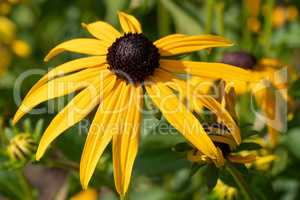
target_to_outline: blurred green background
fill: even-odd
[[[282,134],[276,147],[266,151],[279,157],[264,169],[254,169],[244,172],[252,194],[258,199],[276,199],[291,200],[300,198],[300,153],[299,98],[300,94],[298,76],[300,68],[300,25],[299,14],[300,0],[251,0],[238,1],[232,0],[74,0],[0,0],[0,121],[0,199],[69,199],[81,190],[78,174],[78,164],[86,135],[77,126],[69,130],[54,143],[43,160],[39,162],[34,161],[34,150],[42,131],[56,112],[60,110],[66,101],[63,97],[39,106],[43,108],[48,107],[52,114],[27,115],[27,119],[15,127],[10,124],[18,105],[14,98],[15,84],[21,74],[31,69],[38,69],[37,74],[26,77],[18,94],[22,98],[35,82],[51,68],[60,63],[76,58],[74,54],[66,53],[48,63],[43,63],[43,58],[51,48],[63,41],[78,37],[91,37],[81,26],[82,21],[86,23],[102,20],[120,28],[116,11],[123,11],[134,15],[140,20],[145,34],[152,40],[173,33],[200,34],[215,34],[223,36],[235,42],[233,47],[194,53],[189,57],[194,60],[221,62],[224,52],[243,51],[255,56],[257,60],[264,58],[271,58],[288,66],[291,73],[288,92],[294,100],[292,112],[289,117],[288,130]],[[226,172],[218,171],[207,166],[201,169],[191,177],[192,165],[180,153],[171,150],[173,146],[184,140],[178,135],[157,134],[156,127],[165,121],[152,115],[144,115],[151,127],[144,130],[140,148],[134,171],[129,195],[131,199],[159,200],[172,199],[228,199],[240,197],[235,190],[236,186]],[[91,188],[83,199],[117,199],[113,181],[110,148],[101,159],[91,184]],[[20,159],[9,156],[7,152],[12,140],[21,133],[28,133],[34,138],[28,154]],[[248,124],[254,123],[254,116],[247,113],[248,98],[247,94],[239,98],[239,106],[246,111],[240,115],[242,133],[250,133]],[[264,135],[266,128],[251,134]],[[215,188],[219,176],[221,181]]]

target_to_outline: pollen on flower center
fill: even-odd
[[[142,34],[134,33],[129,33],[119,38],[109,47],[107,57],[107,61],[109,65],[109,69],[115,73],[118,77],[127,81],[131,83],[139,83],[143,81],[147,76],[152,75],[154,71],[159,65],[159,59],[160,57],[158,49],[155,45]]]

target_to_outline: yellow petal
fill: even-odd
[[[218,147],[217,146],[218,154],[217,159],[213,160],[213,161],[217,167],[221,167],[224,166],[225,162],[223,154],[220,148]]]
[[[123,134],[123,131],[122,131],[124,123],[123,121],[125,116],[128,111],[126,108],[127,105],[126,105],[129,99],[130,89],[129,85],[126,85],[123,89],[120,96],[120,108],[118,111],[119,114],[118,117],[116,125],[119,132],[115,135],[113,137],[113,158],[114,176],[115,186],[118,193],[121,193],[121,189],[122,179],[121,174],[122,176],[121,162],[120,157],[118,154],[118,149],[115,149],[119,147],[121,148],[120,140],[118,140],[116,139],[116,135],[121,134]]]
[[[64,42],[60,44],[55,47],[48,53],[44,59],[46,62],[57,55],[65,51],[67,51],[84,54],[93,55],[105,55],[109,46],[105,42],[95,39],[91,39],[82,38],[78,39],[75,39]]]
[[[113,136],[113,155],[115,174],[115,181],[117,190],[119,194],[123,195],[127,192],[129,185],[132,172],[133,165],[137,154],[138,148],[140,127],[141,123],[141,113],[143,92],[141,87],[136,87],[129,84],[129,94],[126,103],[127,104],[126,111],[123,116],[124,121],[120,120],[120,126],[123,127],[121,132]]]
[[[178,99],[168,87],[163,84],[165,83],[155,80],[153,85],[146,85],[146,90],[149,95],[154,103],[161,111],[164,116],[172,126],[176,128],[179,132],[183,134],[183,136],[197,148],[202,152],[210,157],[210,158],[215,159],[218,153],[216,148],[204,130],[199,122],[196,118]]]
[[[218,121],[225,124],[226,126],[230,131],[230,132],[238,145],[239,144],[241,143],[241,137],[239,128],[232,117],[230,115],[227,110],[223,109],[220,103],[213,98],[209,96],[198,96],[197,99],[198,100],[197,103],[207,108],[216,114],[218,118]]]
[[[188,61],[179,61],[173,60],[161,59],[160,62],[160,67],[171,72],[178,73],[185,73],[202,77],[219,79],[230,80],[237,80],[253,82],[258,82],[259,78],[249,71],[230,65],[226,64],[218,63],[198,62]]]
[[[107,42],[111,44],[112,43],[119,37],[121,37],[121,34],[113,27],[109,24],[101,21],[98,21],[93,23],[87,24],[82,24],[93,36],[101,40],[107,41]]]
[[[117,134],[116,124],[118,118],[119,112],[117,112],[120,106],[120,96],[125,84],[123,81],[121,84],[116,84],[115,89],[109,94],[105,98],[98,108],[94,119],[90,127],[88,134],[82,154],[80,165],[80,177],[81,183],[84,189],[86,189],[98,162],[103,152],[108,144],[112,138],[113,134]]]
[[[125,33],[142,33],[142,29],[140,24],[139,22],[134,16],[126,14],[127,13],[122,12],[118,12],[119,20],[122,28]]]
[[[39,104],[50,99],[51,99],[69,94],[78,90],[86,87],[96,81],[100,79],[101,76],[103,78],[111,73],[107,70],[103,70],[96,68],[89,69],[83,70],[74,74],[69,75],[52,80],[42,86],[33,92],[26,96],[22,103],[18,109],[13,119],[14,125],[19,119],[33,108]]]
[[[167,36],[166,36],[159,39],[154,42],[154,45],[158,47],[157,48],[163,47],[165,45],[173,42],[178,40],[179,39],[183,39],[181,38],[187,37],[187,35],[181,34],[172,34]]]
[[[45,83],[49,80],[58,76],[64,75],[73,72],[83,69],[87,68],[98,67],[106,68],[107,67],[103,64],[106,63],[106,56],[90,56],[92,57],[81,58],[70,61],[60,65],[56,67],[49,72],[40,79],[31,89],[27,94],[25,98]]]
[[[98,195],[96,190],[91,188],[87,188],[89,189],[80,192],[71,197],[70,200],[96,200],[98,199]]]
[[[246,156],[236,155],[229,155],[228,154],[227,159],[230,161],[234,163],[242,163],[240,164],[250,163],[254,162],[256,160],[256,156],[252,154]]]
[[[94,85],[92,85],[82,91],[70,101],[66,107],[56,115],[56,116],[52,121],[44,133],[40,141],[36,155],[36,159],[39,160],[43,155],[50,143],[63,132],[70,127],[84,118],[87,114],[91,112],[94,107],[100,102],[100,100],[108,94],[114,86],[116,77],[114,76],[110,76],[102,81],[100,81]]]
[[[201,35],[197,36],[180,36],[174,37],[167,42],[163,42],[159,44],[155,45],[159,48],[160,54],[160,55],[164,56],[168,56],[180,54],[187,53],[213,47],[219,47],[232,46],[233,44],[232,42],[226,39],[219,36],[207,35]]]

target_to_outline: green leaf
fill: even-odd
[[[288,134],[284,136],[283,140],[283,144],[287,147],[290,152],[299,159],[300,159],[300,128],[295,128],[291,130],[290,130]]]
[[[214,188],[216,184],[219,177],[219,169],[213,164],[209,164],[206,169],[204,173],[205,178],[208,189],[210,191]]]
[[[257,150],[262,148],[263,147],[259,144],[254,142],[244,142],[246,143],[241,143],[237,148],[236,150],[237,152],[245,150]]]
[[[20,180],[18,174],[17,176],[17,172],[11,171],[7,171],[1,170],[0,173],[0,194],[10,199],[19,200],[24,200],[29,199],[27,195],[26,194],[27,192],[25,186],[21,184],[22,180]]]
[[[176,144],[172,149],[173,151],[178,152],[185,152],[190,150],[193,149],[189,144],[185,142],[183,142]]]
[[[192,163],[192,164],[189,175],[190,178],[195,175],[198,171],[198,170],[204,166],[206,166],[206,164],[204,164]]]

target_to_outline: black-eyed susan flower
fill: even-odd
[[[253,162],[255,159],[255,155],[252,154],[242,155],[238,152],[234,152],[239,144],[236,142],[235,138],[240,138],[240,131],[232,131],[233,129],[229,129],[223,122],[223,120],[219,118],[221,111],[217,112],[216,121],[212,123],[204,125],[204,128],[206,132],[216,146],[219,153],[218,160],[217,162],[212,160],[200,150],[194,149],[190,150],[187,154],[187,159],[193,162],[204,164],[207,163],[215,163],[217,167],[221,167],[225,165],[225,160],[235,163],[240,163],[244,164]],[[224,92],[220,100],[221,100],[223,109],[227,110],[234,118],[232,119],[236,120],[235,115],[236,117],[235,108],[234,110],[235,104],[235,95],[234,88],[229,86],[225,86],[222,82],[220,87],[221,87]],[[195,102],[197,105],[196,99],[191,102]],[[197,113],[198,112],[196,108]]]
[[[260,108],[265,115],[267,117],[271,120],[277,120],[275,124],[278,128],[273,127],[268,124],[268,132],[270,140],[273,145],[276,145],[278,141],[279,130],[282,129],[284,121],[281,116],[286,115],[277,107],[282,105],[282,101],[287,103],[290,115],[292,114],[293,104],[293,99],[287,94],[288,80],[287,76],[295,79],[295,73],[293,72],[293,68],[282,63],[278,59],[263,58],[257,61],[254,56],[246,52],[232,52],[224,54],[222,62],[229,64],[233,64],[242,68],[249,70],[252,74],[252,76],[260,77],[265,80],[264,82],[252,84],[249,84],[243,81],[228,81],[227,83],[232,85],[235,89],[238,94],[243,94],[250,91],[252,92]],[[287,66],[287,74],[278,72],[285,68]],[[276,93],[279,93],[280,98],[276,97]]]
[[[253,77],[245,70],[225,64],[215,63],[183,61],[175,60],[169,57],[214,47],[231,46],[231,42],[219,36],[205,35],[190,36],[183,34],[173,34],[152,42],[142,33],[141,25],[136,18],[120,11],[119,18],[123,33],[119,32],[109,24],[101,21],[83,25],[95,38],[84,38],[74,39],[60,44],[50,51],[44,60],[46,61],[63,52],[67,51],[90,55],[89,57],[81,58],[65,63],[55,68],[37,82],[25,97],[13,120],[14,124],[27,112],[40,103],[52,98],[62,96],[80,90],[80,91],[69,103],[52,121],[41,138],[36,155],[37,161],[42,157],[50,143],[67,129],[84,118],[98,105],[97,111],[90,127],[83,151],[80,166],[80,179],[83,187],[87,188],[98,161],[107,145],[112,139],[112,148],[115,184],[118,192],[123,196],[128,189],[134,161],[137,154],[140,135],[141,114],[143,105],[143,88],[171,125],[175,127],[188,141],[212,160],[217,160],[219,153],[216,147],[199,122],[189,109],[179,99],[174,91],[184,92],[186,87],[184,79],[180,79],[176,74],[188,74],[192,76],[198,76],[216,78],[237,79],[247,81],[253,81]],[[211,109],[219,111],[222,107],[212,97],[198,100]],[[218,116],[225,121],[229,127],[236,127],[226,111]],[[239,144],[240,138],[235,136],[235,141]]]

